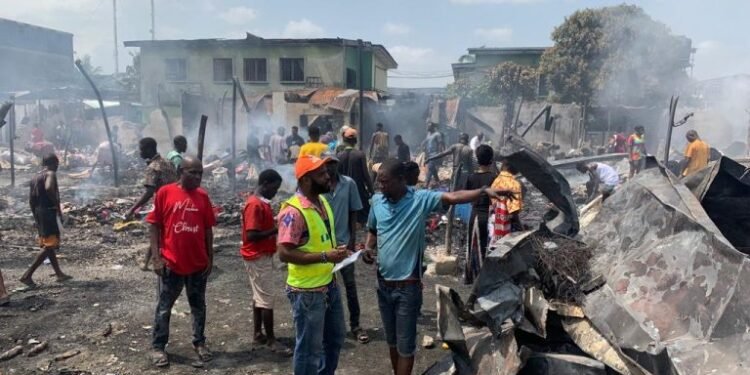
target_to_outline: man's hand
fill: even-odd
[[[344,248],[344,249],[339,248],[334,250],[329,251],[326,253],[326,257],[328,261],[334,263],[338,263],[342,261],[349,256],[349,251]]]
[[[209,258],[207,267],[203,274],[203,275],[207,277],[211,274],[213,266],[213,260]]]
[[[507,190],[503,190],[492,188],[487,188],[483,191],[491,198],[498,199],[504,198],[507,198],[511,200],[515,200],[514,193],[514,192]]]
[[[164,276],[165,270],[165,264],[161,256],[157,255],[152,257],[152,266],[155,273],[159,276]],[[155,254],[158,254],[158,250],[157,253]]]
[[[367,264],[373,264],[377,258],[377,250],[375,249],[364,249],[363,252],[362,257],[363,261]]]

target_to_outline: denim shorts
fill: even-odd
[[[412,357],[416,352],[417,320],[422,303],[422,287],[419,283],[411,284],[398,288],[385,286],[382,280],[379,280],[377,294],[379,307],[385,331],[386,340],[389,347],[395,347],[401,357]]]

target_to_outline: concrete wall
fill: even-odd
[[[280,78],[280,58],[304,58],[304,77],[321,77],[324,86],[344,87],[344,63],[343,48],[335,46],[272,47],[246,47],[242,48],[205,46],[197,48],[142,48],[141,61],[142,76],[141,87],[141,100],[146,107],[155,106],[157,102],[157,88],[162,85],[162,101],[172,105],[179,105],[179,95],[183,90],[193,93],[221,99],[225,91],[231,92],[232,86],[231,82],[214,82],[213,77],[213,58],[231,58],[233,62],[233,74],[242,81],[244,92],[249,96],[273,92],[301,89],[305,87],[305,83],[281,83]],[[244,82],[244,58],[267,58],[267,83],[258,83]],[[187,79],[185,82],[167,82],[166,76],[165,58],[186,58]]]

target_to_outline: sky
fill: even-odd
[[[344,0],[155,0],[156,39],[243,38],[246,31],[264,37],[316,38],[325,37],[359,38],[384,45],[399,63],[399,69],[390,72],[389,87],[443,87],[452,81],[451,65],[471,47],[543,47],[552,45],[550,37],[552,30],[577,9],[621,4],[622,0],[382,0],[375,1]],[[750,40],[747,36],[750,0],[643,0],[628,2],[642,7],[653,18],[666,24],[675,33],[691,38],[696,49],[693,74],[697,80],[750,72]],[[94,64],[102,67],[104,72],[114,72],[113,0],[1,0],[0,17],[74,33],[75,56],[90,55]],[[117,4],[120,71],[132,61],[129,54],[138,50],[122,47],[122,41],[150,39],[151,0],[118,0]]]

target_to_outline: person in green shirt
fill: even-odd
[[[187,141],[185,137],[181,135],[177,135],[173,140],[174,150],[170,151],[167,155],[167,159],[176,167],[174,168],[179,168],[180,165],[183,159],[182,155],[186,152],[187,148]]]

